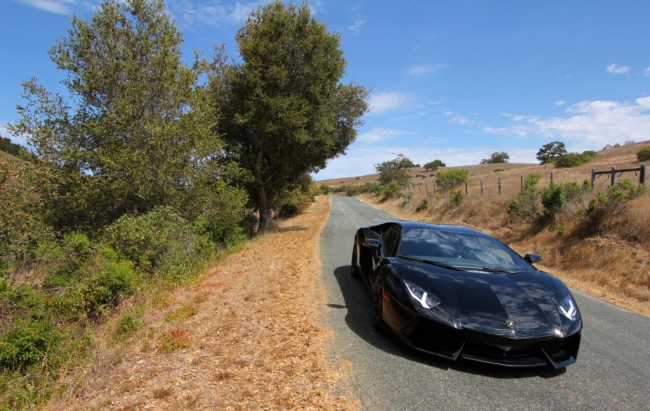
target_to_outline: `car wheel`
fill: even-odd
[[[371,315],[372,325],[374,329],[378,332],[384,332],[386,328],[385,324],[383,320],[383,288],[380,277],[378,276],[375,283],[374,292],[371,300]]]
[[[353,247],[351,262],[350,273],[351,273],[351,277],[357,279],[361,276],[359,276],[359,271],[356,262],[357,262],[356,243]]]

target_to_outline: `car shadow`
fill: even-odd
[[[546,367],[525,369],[515,368],[506,368],[468,361],[453,361],[413,350],[395,334],[390,331],[379,333],[371,326],[370,295],[362,280],[353,278],[350,273],[350,265],[345,265],[335,269],[333,274],[340,288],[345,304],[327,304],[330,309],[347,309],[345,320],[348,327],[357,335],[371,345],[388,353],[405,359],[438,368],[442,370],[452,370],[502,379],[539,377],[544,378],[551,378],[563,374],[566,369],[556,370]]]

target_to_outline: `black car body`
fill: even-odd
[[[398,221],[363,227],[357,231],[352,254],[351,272],[353,276],[362,278],[371,293],[373,326],[378,330],[389,328],[414,349],[453,360],[460,358],[508,367],[550,366],[560,369],[576,362],[581,336],[582,323],[579,310],[568,288],[556,277],[536,269],[532,264],[542,259],[534,253],[522,257],[500,242],[487,234],[461,226],[424,224],[418,222]]]

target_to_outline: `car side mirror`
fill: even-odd
[[[542,259],[540,255],[532,253],[529,253],[524,256],[524,259],[531,264],[537,263],[542,261]]]

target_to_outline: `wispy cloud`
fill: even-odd
[[[262,0],[246,2],[237,1],[232,4],[224,5],[221,1],[213,0],[170,0],[167,7],[170,11],[178,20],[181,25],[190,27],[199,26],[217,27],[224,25],[238,25],[243,23],[251,13],[259,7],[269,3],[271,0]]]
[[[628,73],[630,70],[629,66],[615,64],[611,64],[606,67],[606,71],[609,73],[614,74],[624,74]]]
[[[414,76],[422,76],[427,75],[438,72],[444,69],[447,65],[439,64],[425,64],[421,65],[411,65],[404,71],[408,74]]]
[[[644,70],[644,74],[642,75],[646,76],[650,76],[650,67],[648,67]]]
[[[90,9],[94,7],[96,2],[85,0],[13,0],[40,10],[57,14],[68,15],[72,14],[77,8],[85,8]]]
[[[365,132],[359,134],[357,141],[365,143],[374,143],[378,142],[383,141],[402,136],[409,135],[410,133],[402,130],[387,128],[382,128],[378,127]]]
[[[413,97],[411,95],[399,92],[383,92],[379,93],[373,93],[370,97],[368,103],[370,114],[375,114],[384,113],[397,110],[402,108],[409,104],[413,101]]]
[[[367,21],[368,20],[364,17],[358,17],[349,27],[348,25],[348,30],[355,34],[358,34],[361,30]]]
[[[568,106],[565,111],[568,116],[545,118],[538,116],[510,116],[512,124],[502,127],[485,127],[484,131],[488,133],[521,138],[538,137],[572,140],[578,147],[593,148],[598,146],[631,140],[640,140],[647,139],[650,128],[650,97],[641,97],[632,102],[607,101],[603,100],[584,101]]]
[[[466,125],[472,124],[471,123],[470,119],[464,116],[449,110],[448,110],[443,113],[447,116],[448,120],[451,124]]]

